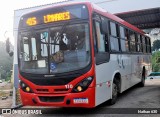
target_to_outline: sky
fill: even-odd
[[[41,5],[52,3],[60,1],[63,1],[61,0],[3,0],[5,1],[1,2],[0,7],[0,16],[1,14],[0,19],[0,41],[5,41],[7,37],[9,37],[12,44],[14,44],[13,31],[13,24],[14,10],[20,9],[23,8],[31,7]]]

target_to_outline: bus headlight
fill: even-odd
[[[20,81],[20,86],[23,91],[29,93],[33,93],[33,92],[29,86],[22,81]]]
[[[93,77],[89,77],[84,79],[76,85],[73,89],[72,92],[77,93],[78,92],[82,92],[86,90],[89,86],[93,80]]]

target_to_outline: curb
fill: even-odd
[[[10,108],[12,109],[18,109],[24,106],[21,104],[19,105],[17,105],[13,107]]]

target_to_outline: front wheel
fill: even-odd
[[[116,103],[118,95],[118,88],[116,83],[113,83],[112,86],[112,99],[110,99],[109,103],[110,101],[110,105],[112,105]]]

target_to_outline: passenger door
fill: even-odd
[[[96,105],[97,105],[111,98],[110,97],[111,92],[110,88],[107,88],[106,81],[109,81],[111,78],[107,76],[111,76],[107,73],[112,73],[108,71],[110,71],[109,64],[110,55],[109,54],[108,37],[108,35],[106,34],[102,34],[101,29],[101,17],[97,15],[96,17],[97,18],[93,20],[93,30],[94,46],[95,59],[96,63],[95,66],[96,82]]]

